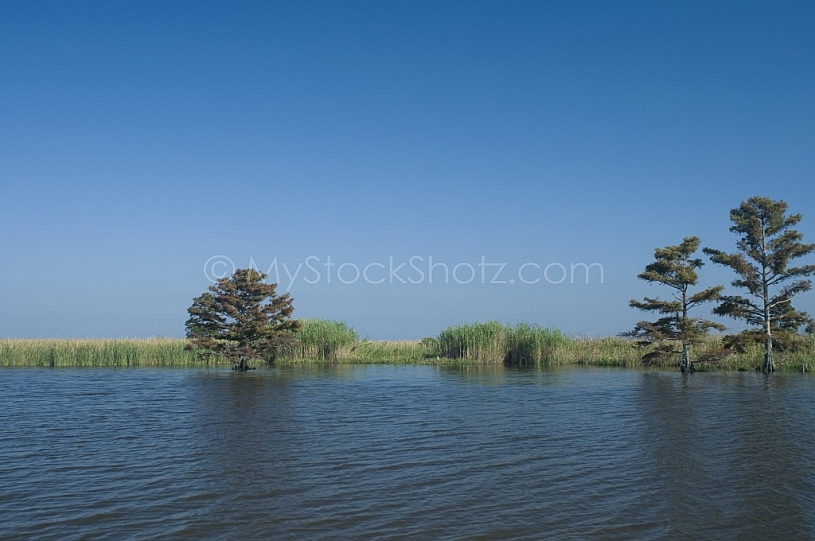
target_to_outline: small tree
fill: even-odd
[[[647,265],[645,271],[637,276],[642,280],[666,285],[673,289],[673,300],[664,300],[645,297],[643,301],[631,300],[629,306],[645,311],[663,314],[656,322],[642,321],[637,323],[634,330],[624,334],[640,339],[641,343],[657,345],[657,350],[646,356],[645,361],[674,353],[671,344],[677,341],[682,342],[682,357],[679,368],[684,372],[693,369],[690,357],[690,345],[699,341],[711,329],[724,330],[720,323],[689,317],[689,310],[698,305],[718,299],[724,286],[715,286],[693,294],[689,291],[691,287],[697,285],[698,277],[696,270],[704,266],[701,259],[691,259],[701,243],[698,237],[686,237],[680,245],[655,249],[655,261]]]
[[[811,281],[805,278],[815,273],[815,265],[805,265],[798,267],[787,267],[792,260],[805,256],[815,251],[815,244],[802,244],[802,234],[791,228],[801,220],[801,214],[786,216],[787,203],[763,197],[752,197],[731,211],[730,218],[734,225],[729,230],[742,235],[737,244],[738,252],[731,254],[708,248],[703,249],[714,262],[731,268],[738,276],[731,285],[747,290],[752,298],[737,296],[721,296],[721,303],[713,310],[716,314],[743,320],[749,324],[761,327],[764,335],[765,351],[762,369],[770,372],[775,370],[773,355],[773,331],[778,329],[796,332],[802,326],[812,327],[814,321],[805,313],[792,309],[791,301],[794,296],[811,289]]]
[[[231,277],[225,277],[209,287],[209,291],[194,299],[192,306],[187,310],[190,316],[186,323],[187,337],[191,339],[193,345],[207,353],[223,355],[232,361],[234,370],[249,370],[249,361],[257,358],[271,363],[281,351],[290,347],[292,336],[300,327],[299,321],[292,319],[292,299],[289,294],[276,295],[276,284],[264,283],[267,275],[252,269],[237,269]]]

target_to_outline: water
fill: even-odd
[[[303,539],[483,539],[598,538],[605,539],[705,538],[810,539],[815,531],[815,378],[795,374],[699,373],[684,377],[678,373],[591,369],[520,371],[507,369],[369,366],[320,369],[271,369],[242,374],[220,369],[3,369],[0,378],[0,539],[246,538]]]

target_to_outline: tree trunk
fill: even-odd
[[[692,367],[690,359],[690,350],[688,341],[683,341],[683,345],[682,360],[681,364],[680,369],[683,373],[692,371]]]
[[[765,345],[765,350],[764,361],[762,369],[766,372],[775,372],[775,367],[773,358],[772,343],[772,339],[771,332],[768,325],[766,338]]]
[[[682,288],[682,318],[680,322],[680,326],[683,346],[682,356],[681,373],[692,372],[692,366],[690,358],[690,347],[688,337],[688,306],[687,291],[688,287],[686,283]]]
[[[764,360],[762,370],[766,372],[775,372],[775,367],[773,359],[772,344],[771,319],[768,297],[768,289],[765,280],[764,289],[764,295],[765,299],[764,306],[765,343],[765,349]]]
[[[771,312],[770,307],[770,301],[767,274],[766,243],[766,234],[763,229],[762,234],[762,273],[764,310],[765,342],[765,352],[762,370],[765,372],[774,372],[775,369],[772,352]]]
[[[245,357],[241,356],[240,360],[237,364],[233,366],[233,370],[242,371],[246,371],[251,370]]]

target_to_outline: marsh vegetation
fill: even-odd
[[[551,367],[568,366],[599,366],[636,367],[646,366],[643,357],[651,346],[641,347],[636,341],[621,337],[595,337],[566,335],[557,330],[523,323],[510,325],[494,322],[464,324],[445,329],[437,336],[421,340],[377,341],[359,337],[355,330],[342,322],[322,320],[302,320],[302,328],[295,338],[292,352],[274,361],[275,366],[311,364],[481,364]],[[201,357],[188,348],[189,341],[185,339],[153,338],[149,339],[96,339],[74,340],[50,339],[0,339],[0,366],[43,366],[47,367],[90,366],[231,366],[232,359],[216,355]],[[764,344],[759,340],[734,344],[728,335],[710,335],[694,345],[697,370],[754,370],[763,363]],[[815,337],[803,336],[776,353],[777,370],[808,372],[815,367]],[[660,357],[661,361],[650,364],[660,367],[676,367],[679,358]],[[674,347],[681,352],[682,344],[678,341]]]

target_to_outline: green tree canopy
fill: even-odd
[[[742,320],[763,330],[765,338],[765,353],[763,367],[764,371],[772,371],[776,368],[773,360],[773,331],[778,330],[797,332],[801,326],[813,327],[813,320],[804,312],[795,310],[791,303],[793,297],[800,293],[811,289],[811,280],[806,278],[815,274],[815,265],[790,266],[792,261],[815,252],[815,244],[802,244],[802,235],[792,227],[801,221],[801,214],[787,215],[787,202],[775,201],[765,197],[752,197],[730,212],[732,224],[730,231],[742,235],[737,243],[737,252],[731,254],[708,248],[703,249],[713,262],[730,268],[739,276],[731,283],[735,287],[745,290],[750,296],[722,296],[720,304],[714,309],[714,313]]]
[[[252,269],[237,269],[231,277],[226,277],[209,287],[209,291],[194,299],[188,311],[190,318],[186,321],[187,336],[195,346],[204,352],[224,355],[233,362],[234,369],[247,370],[249,360],[258,359],[270,362],[282,351],[290,347],[292,336],[300,327],[300,322],[291,318],[293,312],[292,299],[288,293],[278,297],[275,284],[264,283],[267,275]]]
[[[644,358],[648,362],[672,353],[672,342],[682,342],[682,359],[679,367],[684,371],[692,369],[690,354],[690,345],[698,341],[712,329],[723,330],[724,326],[715,322],[689,316],[689,311],[698,305],[717,300],[724,286],[716,286],[691,294],[690,288],[697,285],[698,279],[697,269],[703,267],[703,260],[692,257],[699,247],[701,240],[697,237],[686,237],[680,245],[655,249],[653,262],[647,265],[644,272],[637,277],[648,282],[665,285],[674,290],[671,300],[645,297],[643,301],[631,300],[629,306],[648,312],[654,312],[663,316],[655,321],[641,321],[626,335],[637,338],[644,344],[655,344],[658,348]]]

